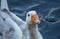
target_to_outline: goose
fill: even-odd
[[[38,25],[40,22],[39,18],[36,11],[32,10],[34,11],[31,11],[27,12],[26,19],[26,21],[24,21],[20,18],[18,17],[14,14],[10,12],[10,15],[12,19],[16,22],[21,29],[23,33],[23,39],[43,39],[42,35],[41,34],[38,29]]]
[[[8,5],[7,4],[7,0],[1,0],[1,7],[0,20],[0,39],[23,39],[22,36],[22,32],[20,28],[19,28],[17,23],[12,20],[8,14],[10,12],[6,12],[9,11]]]
[[[27,11],[26,20],[26,25],[28,28],[30,36],[30,39],[43,39],[41,34],[40,34],[38,29],[38,25],[40,22],[39,18],[36,11],[29,11],[28,13]]]
[[[8,8],[5,7],[1,9],[4,9],[3,11],[5,10],[7,12],[6,14],[8,14],[10,19],[11,18],[11,20],[13,20],[19,26],[19,28],[21,28],[23,34],[23,39],[43,39],[43,37],[42,37],[41,33],[39,32],[39,30],[38,30],[38,25],[40,22],[36,11],[29,11],[29,12],[28,11],[26,16],[26,21],[24,21],[20,18],[14,14],[11,11],[10,12]],[[4,8],[6,8],[6,9],[4,9]]]

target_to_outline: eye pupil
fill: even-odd
[[[30,16],[30,14],[27,15]]]

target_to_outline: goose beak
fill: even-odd
[[[39,18],[37,14],[33,14],[35,15],[32,15],[31,20],[32,24],[39,24],[40,22]]]

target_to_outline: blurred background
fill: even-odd
[[[33,10],[37,11],[39,17],[41,21],[41,24],[39,24],[39,30],[41,33],[44,39],[60,39],[60,0],[8,0],[8,5],[11,12],[13,12],[19,17],[23,20],[27,19],[26,18],[26,12],[29,12],[27,11]],[[0,1],[1,3],[1,0]],[[0,5],[1,5],[1,4],[0,3]]]

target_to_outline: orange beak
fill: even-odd
[[[39,18],[37,14],[36,14],[32,15],[32,16],[31,20],[32,24],[39,24],[40,22]]]

